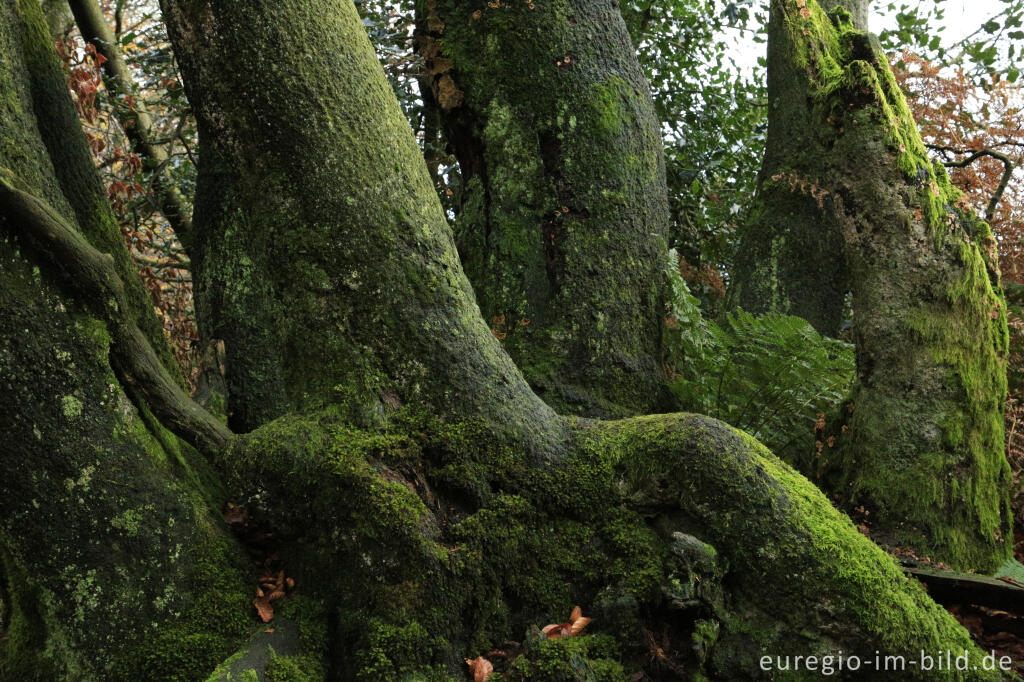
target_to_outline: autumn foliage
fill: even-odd
[[[145,160],[133,151],[118,116],[119,109],[135,110],[136,102],[131,94],[115,95],[104,86],[102,67],[107,59],[92,46],[74,35],[56,41],[56,49],[65,66],[70,90],[92,153],[127,245],[138,266],[142,282],[149,292],[175,355],[189,384],[193,387],[198,374],[197,331],[194,318],[190,264],[178,239],[159,210],[154,195],[153,178],[161,169],[146,167]],[[155,57],[167,48],[162,29],[152,16],[132,17],[134,29],[119,46],[127,62],[140,65],[135,83],[158,127],[162,143],[171,151],[170,158],[185,184],[195,171],[190,150],[194,143],[194,123],[185,107],[180,85],[171,65],[161,65]]]

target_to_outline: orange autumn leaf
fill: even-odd
[[[586,617],[582,617],[577,619],[573,622],[571,627],[570,636],[574,636],[579,634],[591,621],[591,618]]]
[[[585,627],[590,623],[592,619],[587,617],[583,617],[581,607],[575,606],[572,611],[568,622],[556,624],[550,624],[542,628],[541,632],[549,639],[556,639],[560,637],[573,636],[580,634]]]
[[[259,616],[263,623],[268,623],[273,619],[274,611],[267,598],[257,598],[253,600],[253,604],[256,609]]]

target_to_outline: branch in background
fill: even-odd
[[[938,151],[957,154],[970,154],[967,158],[957,161],[949,161],[943,162],[946,167],[965,167],[984,155],[1002,161],[1004,168],[1004,172],[999,185],[992,196],[986,209],[985,220],[992,221],[999,203],[1007,187],[1015,169],[1015,165],[1008,156],[992,149],[970,150],[958,149],[950,147],[928,144],[928,148]]]
[[[187,251],[191,245],[192,224],[188,205],[178,188],[168,175],[166,170],[169,157],[167,149],[153,140],[154,126],[145,104],[133,96],[134,89],[129,71],[121,55],[118,41],[107,22],[98,0],[69,0],[69,4],[83,38],[95,48],[106,60],[102,65],[105,85],[117,101],[129,98],[130,106],[123,101],[118,101],[114,109],[122,128],[133,146],[133,151],[150,164],[153,169],[153,184],[160,210]]]
[[[19,231],[31,249],[53,267],[64,283],[82,305],[105,321],[112,338],[111,363],[121,382],[138,391],[162,424],[210,458],[222,454],[233,437],[232,432],[185,393],[171,377],[130,315],[123,284],[115,269],[112,257],[97,250],[48,205],[30,194],[14,188],[0,174],[0,211],[12,229]]]
[[[189,260],[185,258],[180,259],[173,256],[165,257],[161,258],[139,253],[133,253],[133,259],[141,265],[157,269],[166,269],[170,268],[186,270],[190,270],[191,264]]]
[[[125,0],[117,0],[116,6],[114,11],[115,25],[114,32],[116,37],[119,39],[122,33],[123,25],[123,15],[125,3]]]

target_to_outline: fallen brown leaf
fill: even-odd
[[[223,516],[225,522],[232,526],[244,524],[247,520],[244,508],[238,505],[229,502],[224,505]]]
[[[253,600],[253,604],[262,622],[268,623],[273,619],[274,611],[267,598],[258,598]]]
[[[475,659],[465,659],[468,666],[473,677],[474,682],[485,682],[494,671],[492,663],[484,657],[480,656]]]
[[[577,635],[591,622],[591,618],[587,617],[580,617],[573,622],[571,628],[570,636],[574,636]]]

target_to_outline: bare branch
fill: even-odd
[[[153,183],[160,210],[186,249],[190,246],[192,231],[191,217],[185,200],[178,188],[167,173],[168,149],[154,141],[154,123],[142,99],[133,97],[131,107],[121,101],[115,102],[115,113],[135,152],[153,166]],[[97,0],[69,0],[69,4],[83,38],[95,47],[96,51],[106,59],[102,66],[105,85],[117,99],[134,95],[134,88],[129,71],[121,55],[117,39],[110,27]]]
[[[945,153],[962,154],[969,154],[967,158],[957,161],[944,161],[943,164],[947,167],[966,167],[979,158],[986,156],[997,159],[1004,164],[1004,172],[999,185],[990,200],[986,209],[985,220],[989,222],[993,220],[997,208],[1008,185],[1016,166],[1010,158],[1002,153],[988,148],[977,150],[958,149],[946,146],[927,144],[928,148]]]

